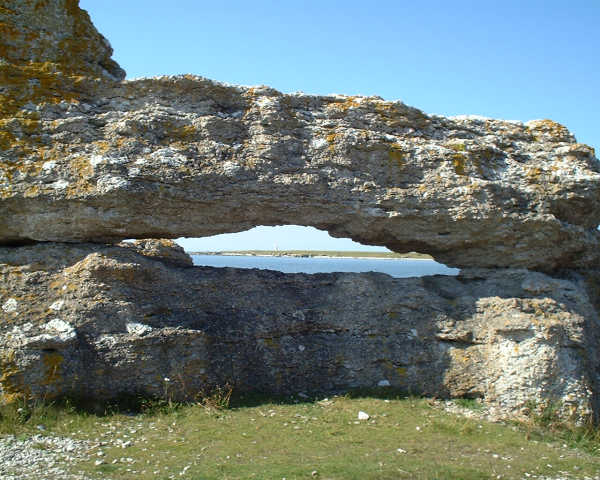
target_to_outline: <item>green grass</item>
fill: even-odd
[[[39,405],[26,412],[17,412],[17,406],[0,407],[0,434],[12,433],[23,437],[39,432],[35,427],[43,423],[47,433],[109,443],[96,449],[104,452],[102,465],[93,464],[99,458],[93,450],[91,460],[72,465],[73,471],[82,471],[93,478],[134,479],[280,479],[489,479],[493,478],[520,479],[527,473],[531,475],[561,476],[568,471],[574,479],[600,475],[600,437],[595,429],[571,429],[564,427],[534,424],[496,424],[464,418],[447,413],[426,399],[351,395],[318,400],[278,399],[259,397],[237,397],[230,401],[219,394],[195,405],[137,402],[135,416],[114,407],[101,414],[88,412],[72,405]],[[576,431],[589,433],[583,443],[578,443],[573,435],[568,443],[564,440]],[[129,448],[122,448],[113,443],[118,439],[133,442]],[[361,409],[372,417],[366,421],[358,421],[357,414]]]
[[[267,256],[289,256],[306,257],[323,256],[343,258],[381,258],[392,259],[397,258],[420,259],[433,259],[430,255],[423,254],[412,252],[407,253],[383,252],[340,251],[314,250],[241,250],[239,251],[203,252],[188,252],[189,254],[228,255],[244,255]]]
[[[455,400],[455,403],[460,407],[475,411],[479,411],[483,409],[483,404],[476,400],[477,399],[465,398],[460,398]]]

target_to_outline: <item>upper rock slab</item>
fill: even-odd
[[[19,58],[16,40],[1,49],[9,51],[8,66],[26,71],[21,84],[6,76],[4,119],[0,129],[0,243],[17,244],[35,241],[80,241],[115,242],[125,238],[197,237],[244,230],[257,225],[299,224],[312,226],[368,244],[384,245],[393,250],[430,253],[438,260],[457,267],[523,267],[548,270],[597,264],[600,187],[600,167],[592,148],[578,143],[565,127],[548,120],[520,123],[473,117],[445,117],[429,115],[409,106],[372,97],[285,95],[270,88],[231,86],[192,76],[164,77],[118,83],[124,72],[110,60],[110,48],[74,2],[46,1],[43,13],[35,13],[36,2],[13,2],[10,15],[3,11],[1,19],[23,37],[19,25],[34,25],[50,37],[77,29],[57,29],[59,25],[77,25],[87,33],[91,48],[77,47],[65,58],[49,44]],[[26,69],[49,56],[54,67],[38,68],[39,78]]]
[[[88,14],[78,6],[78,0],[8,0],[0,4],[0,30],[2,39],[0,46],[1,65],[13,64],[17,66],[44,67],[49,71],[85,75],[98,75],[119,80],[125,78],[125,73],[111,57],[113,51],[107,39],[100,34],[92,24]]]

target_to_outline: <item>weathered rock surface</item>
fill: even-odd
[[[285,274],[269,271],[192,267],[172,262],[176,252],[163,259],[146,243],[138,245],[48,244],[0,249],[0,304],[3,320],[0,324],[0,391],[5,399],[23,394],[45,399],[62,394],[108,398],[124,394],[169,395],[191,398],[199,391],[215,385],[232,384],[237,391],[254,390],[279,393],[328,392],[386,384],[416,394],[482,397],[505,414],[518,412],[528,403],[558,402],[572,418],[588,417],[598,409],[599,357],[598,345],[600,324],[582,278],[572,273],[570,281],[522,269],[464,271],[459,277],[436,276],[398,280],[383,274]]]
[[[117,82],[124,74],[110,58],[111,49],[74,1],[56,0],[41,2],[22,0],[0,9],[3,33],[0,102],[0,244],[22,244],[35,241],[118,241],[125,238],[196,237],[243,230],[259,225],[299,224],[312,226],[368,244],[384,245],[395,251],[417,251],[430,254],[445,264],[461,267],[524,267],[548,271],[561,267],[588,266],[598,264],[598,225],[600,221],[600,167],[592,148],[577,143],[567,129],[549,120],[520,123],[472,117],[445,118],[375,97],[285,95],[267,87],[245,87],[226,85],[195,76],[166,77]],[[44,14],[35,11],[43,2]]]
[[[113,51],[74,0],[16,0],[0,5],[0,245],[0,338],[0,394],[3,401],[22,396],[37,398],[70,395],[107,399],[133,393],[189,398],[207,387],[229,383],[236,389],[284,393],[331,391],[386,385],[427,395],[482,397],[505,413],[517,412],[529,403],[558,402],[564,415],[578,420],[598,416],[600,387],[598,244],[600,216],[600,165],[592,148],[577,143],[567,129],[547,119],[523,123],[471,117],[444,118],[375,97],[285,95],[270,88],[232,86],[193,76],[164,77],[124,82],[124,72],[110,57]],[[393,250],[429,253],[446,264],[464,268],[460,276],[395,279],[382,274],[285,275],[276,272],[192,267],[189,257],[169,240],[104,245],[128,238],[203,236],[280,224],[309,225],[368,244],[384,245]]]

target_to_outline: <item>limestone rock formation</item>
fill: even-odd
[[[384,245],[393,250],[426,252],[445,264],[460,267],[524,267],[548,271],[558,268],[597,265],[600,168],[592,148],[577,143],[567,129],[549,120],[521,123],[473,117],[449,118],[426,114],[410,106],[373,97],[286,95],[269,88],[230,86],[190,75],[117,82],[123,72],[109,59],[110,48],[73,1],[59,0],[40,2],[22,0],[0,11],[3,28],[12,33],[3,60],[2,120],[0,135],[0,243],[7,245],[38,241],[115,242],[127,238],[156,238],[197,237],[244,230],[257,225],[299,224],[312,226],[368,244]],[[35,36],[41,21],[61,40]],[[23,40],[32,37],[34,47],[23,57]],[[36,5],[46,4],[43,17],[35,12]],[[54,27],[57,23],[70,26],[58,34]]]
[[[2,64],[3,82],[14,83],[18,80],[38,76],[39,83],[30,87],[41,87],[51,74],[62,74],[106,77],[121,81],[125,77],[125,73],[111,57],[113,52],[108,40],[101,35],[92,24],[87,12],[79,8],[78,0],[11,0],[2,2],[0,9],[0,29],[2,36],[0,55],[3,60]]]
[[[517,413],[531,403],[560,402],[566,416],[573,419],[589,418],[599,408],[600,354],[597,348],[600,332],[598,317],[580,278],[563,279],[521,269],[469,270],[456,277],[437,276],[397,280],[383,274],[285,274],[269,271],[190,267],[159,256],[147,256],[143,245],[42,244],[35,246],[0,249],[2,286],[0,304],[5,319],[0,325],[0,391],[5,397],[28,395],[43,399],[65,394],[105,399],[124,394],[164,395],[165,386],[175,398],[188,398],[208,387],[230,383],[236,391],[253,390],[290,394],[341,391],[361,387],[375,388],[384,379],[397,389],[441,397],[456,396],[482,397],[505,415]]]
[[[600,415],[600,293],[598,245],[600,217],[600,165],[592,148],[578,143],[566,128],[547,119],[524,123],[473,117],[440,117],[376,97],[286,95],[269,88],[232,86],[189,75],[124,81],[124,72],[110,57],[113,51],[75,0],[13,0],[0,5],[0,245],[0,400],[76,395],[105,399],[132,393],[190,398],[204,388],[231,382],[235,389],[284,393],[335,391],[388,384],[408,392],[442,396],[482,397],[505,414],[519,412],[527,403],[558,403],[564,416],[581,420]],[[384,245],[393,250],[427,252],[446,264],[463,268],[460,276],[395,279],[382,274],[300,274],[193,267],[190,258],[170,241],[143,239],[210,235],[276,224],[309,225],[368,244]]]

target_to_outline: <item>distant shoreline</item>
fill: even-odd
[[[411,252],[403,254],[392,252],[372,252],[350,251],[331,251],[309,250],[282,250],[278,251],[272,250],[242,250],[240,251],[207,251],[201,252],[195,251],[186,253],[193,255],[237,256],[281,257],[312,258],[357,258],[380,259],[400,259],[423,260],[434,260],[430,255]]]

